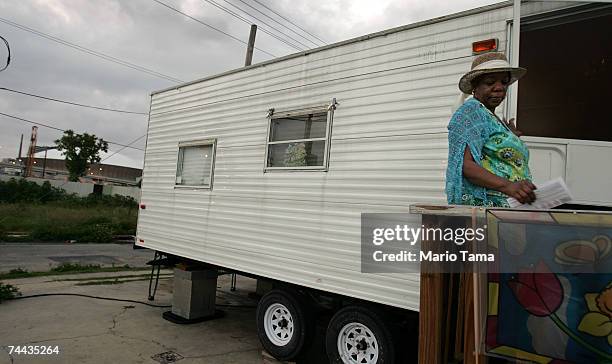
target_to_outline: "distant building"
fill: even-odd
[[[81,182],[87,182],[101,184],[107,184],[133,186],[139,185],[142,174],[142,169],[120,166],[104,164],[92,164],[86,172],[86,176],[81,178]],[[66,180],[69,174],[63,159],[54,159],[34,158],[32,173],[32,177]],[[4,159],[0,164],[0,173],[17,176],[22,175],[28,162],[28,158],[24,157],[21,161],[13,159]]]
[[[12,176],[21,176],[22,172],[22,168],[21,164],[17,160],[11,159],[5,159],[0,162],[0,174]]]

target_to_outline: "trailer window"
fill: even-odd
[[[205,188],[211,188],[212,183],[214,160],[215,144],[213,140],[202,144],[191,145],[191,143],[184,145],[179,144],[179,148],[176,177],[176,186],[191,186]]]
[[[269,135],[267,145],[266,170],[280,169],[299,170],[324,170],[327,166],[327,157],[329,145],[329,128],[332,110],[323,109],[316,111],[297,113],[281,113],[270,117]]]

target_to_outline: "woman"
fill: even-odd
[[[529,152],[511,123],[500,120],[495,114],[495,108],[500,105],[505,98],[508,86],[526,74],[526,69],[511,67],[503,53],[488,53],[477,57],[472,64],[472,70],[464,75],[459,82],[459,88],[465,94],[472,94],[473,98],[468,99],[455,112],[449,124],[449,154],[446,178],[446,189],[448,204],[455,204],[503,207],[508,207],[507,198],[512,197],[523,203],[532,203],[535,199],[535,187],[531,181],[531,176],[528,165]]]

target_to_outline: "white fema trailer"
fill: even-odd
[[[137,245],[273,282],[276,288],[260,300],[257,317],[260,340],[267,350],[280,359],[294,359],[310,340],[313,306],[327,303],[336,310],[327,331],[327,351],[332,361],[350,363],[393,362],[394,355],[407,347],[405,343],[395,346],[392,335],[400,314],[410,319],[419,309],[419,274],[367,274],[360,271],[360,214],[364,212],[408,212],[410,204],[447,202],[444,191],[447,154],[447,125],[459,92],[457,81],[470,67],[475,51],[497,49],[512,58],[513,2],[505,2],[380,32],[249,66],[153,93],[144,166],[140,214],[138,220]],[[563,176],[578,204],[612,206],[612,125],[609,121],[612,4],[531,1],[521,4],[520,65],[529,71],[521,82],[518,98],[511,94],[498,109],[499,116],[512,117],[513,105],[517,105],[518,124],[531,148],[531,166],[536,182]]]

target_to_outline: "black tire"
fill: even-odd
[[[326,350],[330,363],[338,364],[367,363],[373,363],[375,357],[370,353],[367,361],[357,361],[357,356],[350,356],[344,360],[340,352],[338,343],[339,335],[347,334],[345,327],[350,324],[356,324],[353,330],[349,330],[348,335],[352,337],[356,331],[364,334],[362,339],[359,343],[360,347],[355,346],[357,350],[361,349],[363,354],[367,350],[374,350],[378,353],[378,357],[375,363],[380,364],[391,364],[395,362],[395,353],[393,337],[385,323],[384,316],[374,310],[359,306],[348,306],[338,311],[332,318],[329,323],[326,334]],[[367,343],[372,340],[359,325],[368,329],[370,334],[374,334],[375,342],[378,346],[376,351],[374,346]],[[351,352],[353,345],[346,343],[347,347],[347,352]]]
[[[279,360],[285,361],[294,359],[305,349],[312,338],[314,326],[314,321],[311,309],[308,305],[309,301],[297,293],[288,290],[274,289],[263,296],[258,304],[256,316],[258,337],[266,351]],[[266,332],[266,321],[270,318],[265,315],[270,307],[272,310],[268,313],[274,317],[275,307],[280,308],[279,304],[285,307],[291,316],[280,316],[286,319],[284,325],[292,325],[292,333],[288,342],[279,343],[272,340],[286,340],[282,333]]]

